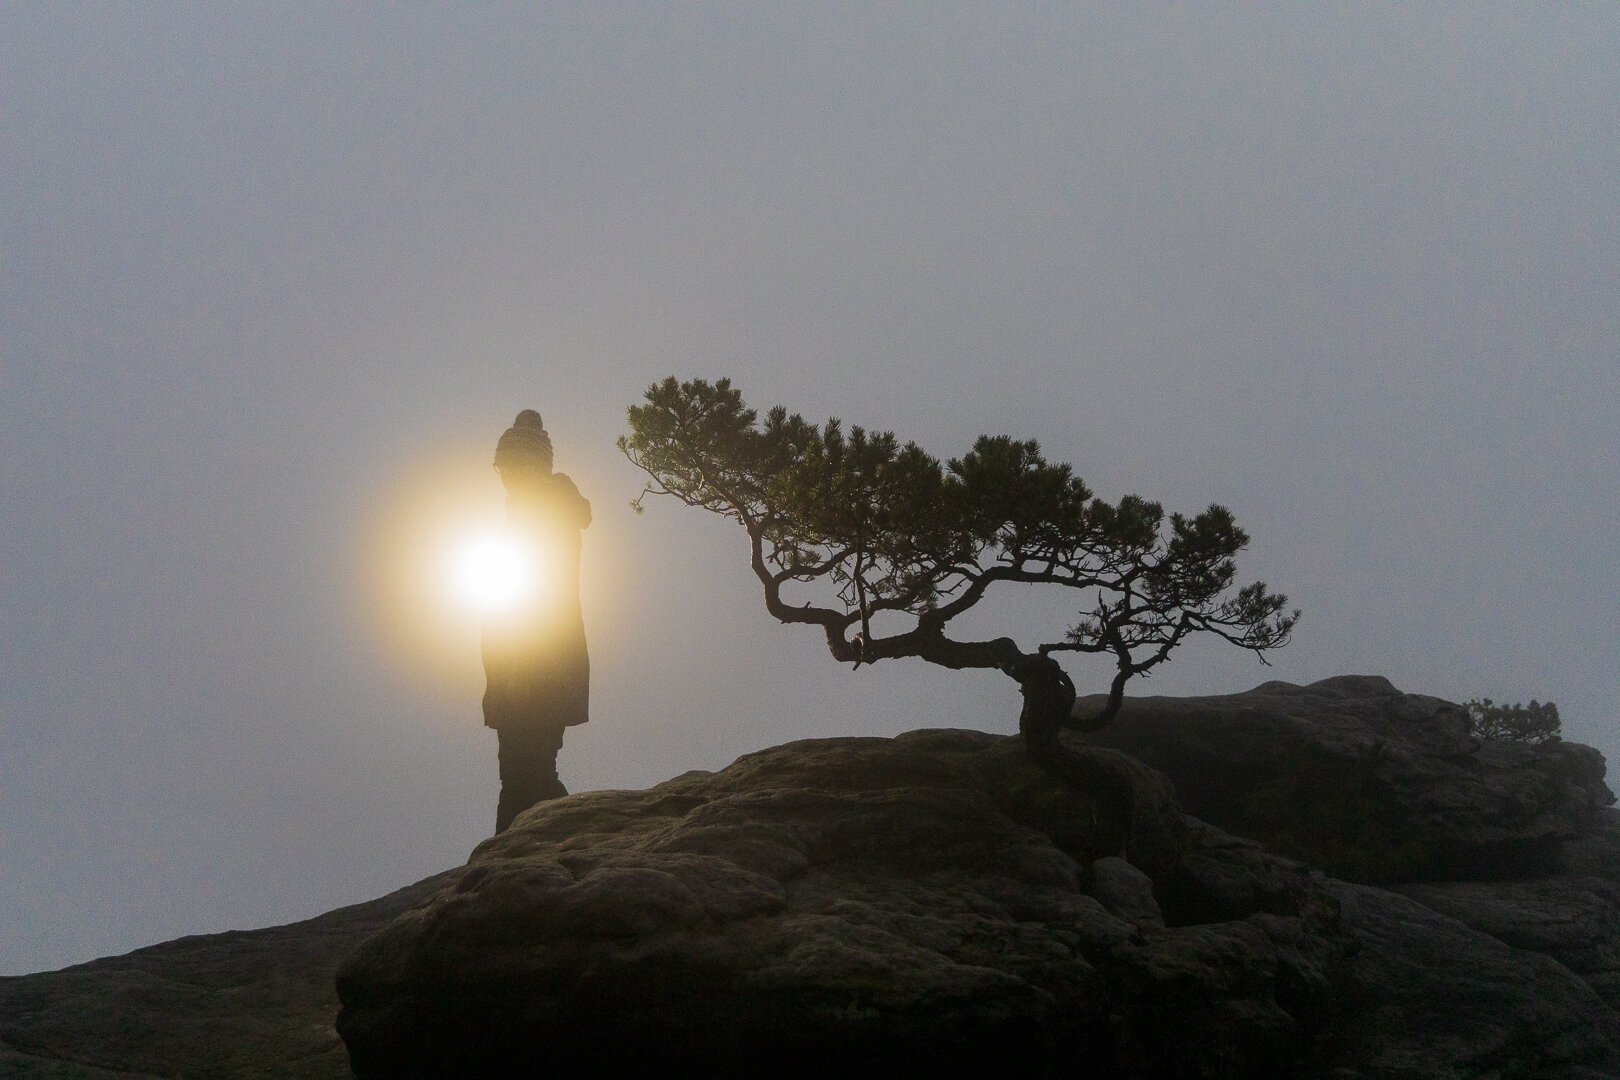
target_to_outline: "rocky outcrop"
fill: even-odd
[[[1546,954],[1583,978],[1611,1007],[1620,1009],[1620,886],[1600,878],[1558,876],[1544,879],[1516,882],[1444,882],[1396,886],[1396,891],[1438,913],[1445,914],[1512,947]]]
[[[1565,847],[1561,857],[1563,873],[1530,880],[1507,882],[1433,882],[1396,886],[1398,892],[1515,948],[1546,954],[1583,978],[1611,1008],[1620,1010],[1620,810],[1605,810],[1595,825]]]
[[[1400,1078],[1620,1076],[1620,1019],[1581,973],[1606,973],[1605,938],[1527,934],[1515,946],[1485,926],[1383,889],[1337,881],[1181,812],[1162,777],[1124,757],[1107,757],[1108,768],[1129,771],[1138,806],[1122,851],[1108,849],[1118,824],[1097,819],[1105,804],[1031,766],[1019,741],[969,732],[921,731],[892,740],[846,739],[796,743],[748,756],[718,774],[690,774],[645,792],[601,792],[535,808],[508,833],[482,845],[453,885],[367,943],[340,971],[340,1026],[360,1077],[527,1076],[540,1066],[559,1076],[662,1070],[717,1076],[940,1075]],[[1601,862],[1601,843],[1580,857]]]
[[[1341,947],[1334,903],[1318,877],[1248,846],[1239,861],[1266,881],[1228,899],[1220,920],[1183,924],[1177,892],[1155,893],[1186,864],[1230,865],[1226,838],[1187,823],[1158,774],[1118,758],[1132,772],[1139,810],[1123,853],[1098,845],[1115,832],[1086,793],[1055,781],[1029,762],[1018,740],[960,731],[925,731],[894,739],[842,739],[795,743],[747,756],[719,774],[690,774],[644,792],[600,792],[539,806],[478,850],[453,885],[367,943],[340,971],[341,1029],[360,1077],[528,1076],[539,1066],[564,1077],[658,1070],[718,1077],[824,1075],[833,1069],[875,1075],[1266,1075],[1301,1067],[1316,1053],[1311,1030],[1330,999],[1330,976]]]
[[[39,1080],[148,1080],[161,1077],[338,1080],[352,1076],[346,1051],[332,1024],[338,1005],[332,978],[340,960],[368,936],[437,891],[452,876],[441,874],[376,900],[339,909],[310,920],[267,929],[188,937],[52,972],[0,978],[0,1077]]]
[[[1336,991],[1341,1011],[1333,1057],[1339,1064],[1333,1080],[1361,1077],[1383,1080],[1448,1080],[1452,1078],[1527,1078],[1561,1080],[1620,1076],[1620,1019],[1587,984],[1548,955],[1514,948],[1413,900],[1375,888],[1332,881],[1329,890],[1340,902],[1344,925],[1356,944]]]
[[[1601,759],[1583,747],[1514,748],[1469,740],[1454,705],[1395,692],[1383,679],[1341,679],[1305,688],[1274,684],[1228,698],[1128,701],[1117,746],[1064,739],[1077,764],[1060,780],[1030,763],[1018,739],[961,731],[799,742],[748,755],[718,773],[690,773],[643,792],[593,792],[538,806],[457,869],[381,900],[275,930],[192,938],[55,973],[0,980],[0,1077],[336,1077],[348,1071],[331,1019],[341,994],[340,1032],[359,1076],[825,1075],[987,1075],[1422,1080],[1619,1078],[1620,811],[1607,809]],[[1358,882],[1333,877],[1277,849],[1329,863]]]
[[[1565,846],[1590,828],[1614,797],[1603,783],[1604,759],[1592,748],[1558,741],[1537,745],[1474,739],[1463,707],[1436,698],[1402,694],[1382,677],[1345,676],[1302,687],[1272,681],[1245,693],[1209,698],[1128,698],[1110,728],[1084,736],[1088,744],[1121,750],[1167,775],[1190,814],[1347,880],[1375,884],[1427,880],[1502,880],[1557,872]],[[1076,715],[1101,708],[1102,697],[1078,701]]]

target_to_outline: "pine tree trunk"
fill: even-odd
[[[1125,855],[1133,828],[1135,800],[1130,779],[1109,757],[1084,747],[1069,749],[1059,743],[1059,732],[1068,725],[1077,695],[1071,680],[1056,661],[1045,655],[1030,658],[1017,675],[1024,701],[1019,724],[1029,757],[1050,775],[1092,797],[1096,804],[1097,850],[1099,854]]]

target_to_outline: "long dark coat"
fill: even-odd
[[[514,611],[485,622],[482,651],[488,681],[483,708],[486,725],[501,731],[560,729],[588,722],[589,664],[579,591],[580,533],[591,521],[590,505],[567,475],[551,474],[508,494],[508,528],[532,548],[539,572],[539,585],[531,599]]]

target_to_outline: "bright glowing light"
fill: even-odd
[[[531,554],[520,544],[504,533],[488,532],[470,538],[456,550],[451,567],[452,582],[460,599],[482,614],[492,614],[511,609],[533,594],[538,586],[539,568]]]

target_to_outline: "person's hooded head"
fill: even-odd
[[[494,458],[494,466],[508,487],[545,479],[551,475],[553,464],[553,450],[550,438],[544,428],[541,416],[533,409],[526,409],[518,414],[513,424],[499,438]]]

